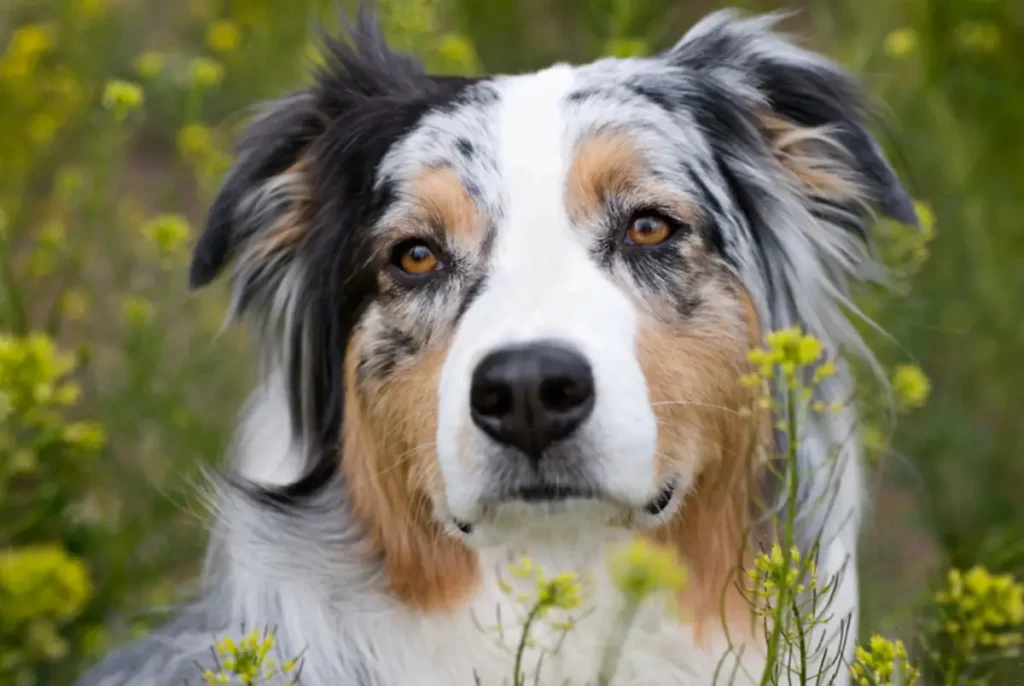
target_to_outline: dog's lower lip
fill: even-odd
[[[572,487],[560,486],[548,484],[539,484],[519,488],[511,494],[513,498],[528,502],[547,502],[564,500],[572,498],[584,499],[597,497],[593,490]]]
[[[644,506],[644,512],[650,515],[655,516],[661,514],[669,505],[672,501],[676,488],[676,481],[672,480],[664,486],[657,496]]]

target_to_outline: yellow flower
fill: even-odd
[[[136,328],[141,327],[149,323],[153,315],[153,306],[149,301],[143,298],[134,296],[128,296],[122,302],[122,315],[127,323],[131,326]]]
[[[984,567],[976,566],[964,573],[954,569],[949,572],[946,586],[934,595],[940,609],[940,619],[937,623],[939,630],[950,643],[950,652],[963,659],[977,659],[980,651],[1000,655],[1016,649],[1024,643],[1024,586],[1010,574],[994,575]]]
[[[543,607],[553,607],[568,610],[576,609],[582,602],[583,589],[581,580],[578,574],[574,572],[564,572],[550,579],[538,578],[536,583],[537,587],[537,604]]]
[[[16,626],[35,620],[48,620],[52,622],[64,622],[72,619],[79,614],[92,594],[91,584],[84,563],[56,544],[35,544],[30,546],[10,548],[0,553],[0,606],[4,607],[4,620]]]
[[[801,594],[810,589],[818,589],[817,567],[812,555],[803,555],[796,546],[791,546],[787,555],[779,543],[774,542],[770,551],[760,553],[753,561],[753,566],[746,572],[751,584],[748,590],[755,604],[754,609],[758,612],[771,612],[770,608],[776,605],[783,594]],[[812,617],[816,614],[812,607],[805,608]]]
[[[141,78],[151,78],[162,72],[166,65],[166,56],[157,52],[145,52],[137,57],[134,61],[133,65],[136,72]]]
[[[55,43],[55,29],[49,24],[29,24],[14,31],[9,40],[7,51],[7,55],[16,57],[36,56],[48,52]]]
[[[916,49],[918,42],[918,36],[916,30],[906,27],[891,32],[885,39],[885,51],[890,57],[897,58],[902,58],[907,56]]]
[[[74,288],[67,291],[61,296],[60,309],[63,315],[70,320],[77,320],[82,318],[88,310],[89,302],[88,296],[82,289]]]
[[[187,124],[178,131],[177,138],[178,149],[182,157],[187,160],[193,160],[201,156],[213,147],[213,136],[209,128],[201,124]]]
[[[219,20],[210,25],[207,31],[206,38],[207,44],[213,51],[224,54],[234,52],[240,44],[241,40],[241,34],[236,24],[229,20]]]
[[[207,684],[232,683],[232,677],[237,677],[242,684],[256,684],[261,679],[272,682],[279,676],[284,676],[296,668],[298,658],[293,658],[279,667],[277,661],[269,656],[270,652],[276,645],[276,636],[270,632],[262,633],[255,630],[237,639],[228,636],[215,642],[214,651],[218,657],[220,668],[217,672],[208,669],[201,672]]]
[[[933,238],[935,234],[936,218],[933,210],[930,204],[920,201],[914,203],[916,215],[922,231],[928,239]]]
[[[837,370],[836,363],[830,360],[823,363],[816,368],[814,376],[815,383],[827,378],[834,376]]]
[[[616,587],[633,602],[638,602],[650,594],[665,591],[673,592],[678,591],[684,586],[687,580],[687,571],[671,548],[655,544],[644,538],[637,538],[628,545],[612,552],[609,558],[609,572],[612,580]]]
[[[756,374],[765,380],[773,377],[777,368],[789,389],[794,390],[798,388],[803,377],[797,372],[815,365],[821,359],[824,352],[824,344],[812,334],[805,334],[797,327],[769,332],[766,337],[766,347],[752,349],[747,352],[747,360],[758,369]],[[834,362],[827,361],[819,365],[810,384],[816,384],[835,373],[836,367]],[[749,375],[740,380],[744,386],[754,386],[754,380]],[[808,399],[805,392],[804,399]]]
[[[143,226],[142,231],[148,240],[162,253],[166,255],[177,255],[189,241],[191,230],[187,219],[180,215],[160,215],[149,221]]]
[[[924,405],[930,393],[931,387],[929,379],[918,365],[899,365],[894,371],[891,382],[892,388],[899,404],[904,409],[913,409]]]
[[[113,80],[106,84],[102,98],[103,106],[112,112],[119,121],[123,121],[133,112],[142,106],[144,99],[144,93],[138,85],[127,81],[119,80]]]
[[[855,681],[873,686],[913,686],[919,678],[919,671],[908,663],[906,648],[900,640],[891,641],[875,634],[869,639],[868,647],[858,646],[855,652],[855,659],[850,668],[851,675]]]
[[[811,336],[802,336],[797,346],[797,363],[806,366],[818,361],[821,356],[823,349],[822,343],[817,339]]]
[[[536,567],[532,559],[527,555],[522,555],[518,561],[509,567],[510,572],[515,578],[524,579],[541,571]]]
[[[215,87],[220,84],[224,76],[224,70],[220,63],[208,58],[201,57],[193,59],[189,67],[189,77],[191,82],[196,88],[204,90]]]

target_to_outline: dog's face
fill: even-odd
[[[755,337],[753,305],[725,259],[716,232],[722,205],[711,187],[725,188],[715,177],[713,153],[686,116],[654,105],[629,84],[643,74],[643,65],[606,62],[582,68],[560,66],[535,74],[490,80],[463,89],[460,102],[423,118],[381,161],[377,183],[393,187],[394,198],[372,230],[379,249],[378,296],[367,308],[348,353],[355,369],[349,388],[388,415],[380,430],[408,436],[396,452],[413,461],[414,484],[428,493],[434,514],[452,531],[490,542],[557,510],[628,526],[651,526],[670,516],[704,464],[721,457],[723,422],[735,424],[743,395],[738,384],[745,352]]]
[[[427,77],[408,60],[386,51],[373,29],[358,29],[355,47],[338,43],[314,90],[279,102],[254,125],[213,209],[193,265],[193,283],[210,281],[230,258],[238,257],[237,309],[255,311],[288,386],[295,438],[314,463],[284,497],[300,495],[327,481],[340,463],[353,510],[366,521],[386,559],[438,556],[437,531],[479,546],[503,542],[538,525],[607,526],[643,529],[672,521],[693,489],[727,500],[749,452],[749,421],[740,415],[748,399],[739,382],[748,348],[759,340],[761,328],[801,320],[812,329],[826,327],[863,250],[861,209],[869,204],[903,220],[911,216],[910,203],[859,118],[855,92],[838,68],[771,35],[765,20],[740,21],[721,13],[702,22],[670,52],[650,59],[604,60],[580,68],[561,65],[533,74],[475,80]]]

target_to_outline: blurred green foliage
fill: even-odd
[[[252,104],[303,84],[318,59],[317,27],[336,28],[335,0],[8,0],[0,4],[0,299],[0,684],[67,684],[84,664],[160,619],[159,609],[190,593],[203,546],[203,528],[189,487],[202,463],[220,456],[249,382],[248,350],[235,332],[220,333],[223,297],[188,298],[183,275],[194,227],[231,160],[230,145]],[[862,566],[865,627],[905,631],[934,569],[983,563],[998,572],[1024,573],[1024,435],[1018,418],[1024,402],[1024,227],[1024,4],[1016,0],[804,0],[786,26],[861,75],[880,106],[879,133],[921,205],[924,232],[911,235],[885,223],[878,229],[884,258],[899,265],[895,291],[865,290],[860,302],[888,333],[865,328],[886,367],[915,360],[932,380],[929,407],[901,417],[895,430],[879,415],[866,432],[872,455],[889,454],[872,477],[879,525],[866,528]],[[716,2],[651,0],[378,0],[388,37],[441,72],[520,71],[562,60],[585,61],[602,54],[640,55],[667,47]],[[744,0],[734,4],[749,10],[776,9],[772,0]],[[921,381],[896,371],[898,385]]]

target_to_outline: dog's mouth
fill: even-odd
[[[678,501],[679,479],[672,477],[662,486],[655,496],[639,507],[625,504],[594,487],[566,484],[537,483],[519,487],[488,503],[488,507],[513,503],[553,507],[559,507],[571,501],[582,501],[607,502],[625,507],[634,513],[632,519],[647,522],[656,522],[665,518],[669,510],[674,508]],[[452,522],[459,531],[467,535],[473,532],[474,524],[453,518]]]
[[[541,483],[518,488],[510,493],[506,500],[517,500],[527,503],[559,502],[574,499],[595,499],[602,496],[596,489],[562,484]]]
[[[678,480],[673,478],[668,481],[662,488],[658,494],[644,505],[643,510],[645,514],[653,517],[657,517],[661,515],[674,503],[676,494],[678,489]]]

